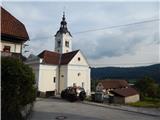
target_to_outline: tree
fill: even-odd
[[[1,78],[2,88],[1,93],[2,91],[2,120],[19,120],[23,119],[21,113],[21,111],[27,104],[32,103],[35,99],[35,88],[34,86],[35,82],[34,75],[31,68],[27,65],[26,65],[19,60],[14,58],[8,57],[6,57],[1,59],[2,69],[2,74]]]
[[[158,97],[158,83],[157,85],[154,79],[153,81],[153,79],[149,77],[145,77],[144,79],[140,80],[135,83],[135,87],[140,91],[141,98],[143,99],[145,97],[154,97],[152,98]]]

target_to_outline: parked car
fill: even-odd
[[[69,100],[67,101],[73,102],[79,100],[83,101],[84,100],[86,96],[86,92],[85,92],[84,88],[78,87],[68,87],[62,91],[61,94],[61,98],[64,99]]]

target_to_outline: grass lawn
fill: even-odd
[[[149,107],[156,108],[160,108],[160,99],[155,98],[157,99],[150,98],[146,98],[142,101],[140,101],[135,103],[131,103],[129,104],[130,106],[141,107]]]

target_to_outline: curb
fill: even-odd
[[[156,117],[160,117],[160,111],[158,115],[158,113],[153,113],[145,111],[143,111],[139,109],[138,111],[138,109],[132,110],[134,109],[129,109],[116,106],[114,106],[103,104],[91,102],[85,101],[81,102],[84,104],[92,105],[100,107],[108,108],[113,109],[125,111],[137,113],[147,115]]]

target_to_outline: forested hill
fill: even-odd
[[[154,79],[160,83],[160,64],[154,64],[154,65],[139,67],[130,67],[126,68],[116,67],[111,67],[95,68],[91,68],[91,79],[94,80],[105,79],[107,78],[114,79],[112,78],[117,79],[128,79],[126,80],[135,79],[140,79],[144,77],[145,76],[146,76],[150,77]]]

